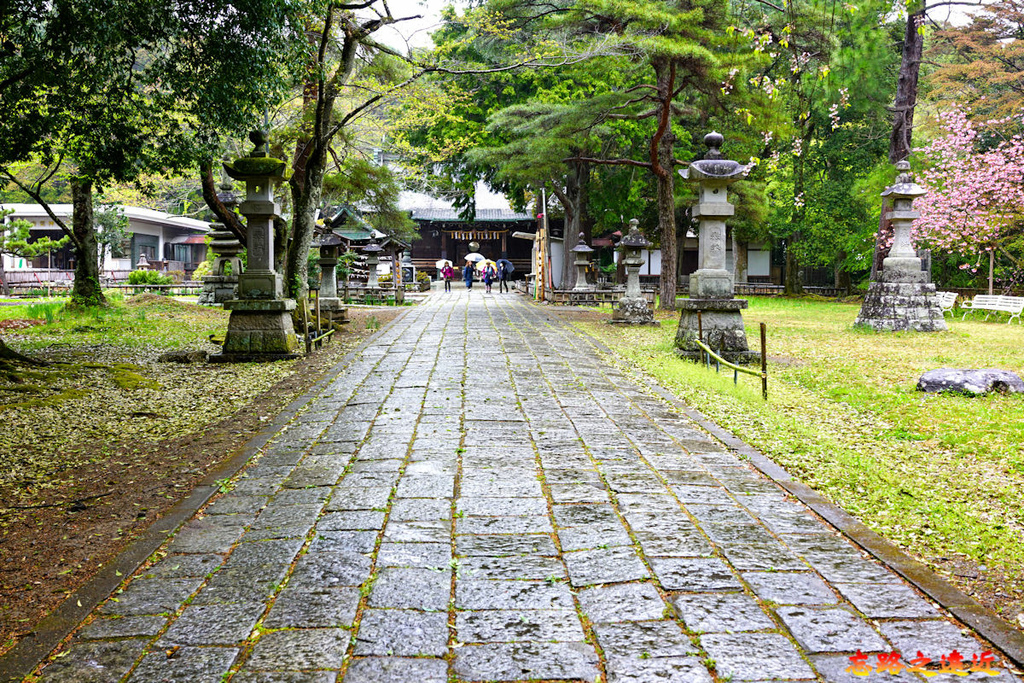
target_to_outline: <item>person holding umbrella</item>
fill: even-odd
[[[482,262],[482,279],[485,284],[487,293],[491,293],[492,284],[497,275],[493,262],[489,261]]]
[[[510,278],[511,273],[514,269],[514,267],[510,261],[506,259],[499,259],[497,263],[497,276],[499,283],[499,293],[503,292],[510,292],[508,282]]]
[[[462,274],[467,290],[472,290],[472,287],[475,267],[472,261],[468,260],[467,261]]]

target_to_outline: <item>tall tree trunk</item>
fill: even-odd
[[[842,291],[847,295],[851,294],[852,284],[850,273],[847,265],[848,253],[844,250],[840,250],[837,256],[834,272],[834,284],[836,288]]]
[[[748,276],[748,242],[737,239],[735,231],[732,231],[732,241],[734,265],[734,283],[743,283],[747,282]]]
[[[911,152],[914,115],[918,90],[918,80],[923,48],[923,36],[918,30],[924,20],[925,13],[923,5],[919,10],[908,15],[894,106],[893,129],[891,133],[889,155],[889,160],[892,164],[908,158]]]
[[[676,76],[675,64],[669,59],[659,59],[652,62],[657,79],[657,88],[660,110],[658,128],[651,141],[651,161],[657,180],[657,201],[660,233],[661,273],[659,280],[659,306],[660,310],[673,311],[676,307],[677,269],[676,248],[677,242],[675,212],[674,181],[674,143],[676,138],[671,128],[671,108]]]
[[[88,179],[76,179],[71,182],[73,206],[72,229],[72,238],[75,245],[75,275],[70,304],[74,306],[106,306],[107,302],[102,292],[99,279],[98,254],[98,244],[93,221],[93,212],[92,181]]]
[[[10,295],[10,287],[7,278],[5,268],[4,270],[3,256],[4,255],[0,254],[0,289],[5,297]]]
[[[912,150],[912,137],[920,68],[923,51],[923,36],[918,30],[925,18],[925,10],[922,4],[921,9],[908,15],[893,110],[893,125],[890,138],[889,163],[894,164],[909,157]],[[888,255],[892,232],[891,223],[884,218],[887,211],[887,198],[882,198],[881,213],[878,232],[876,236],[870,280],[876,280],[884,258]]]
[[[566,187],[565,192],[555,191],[565,210],[565,217],[562,271],[560,289],[566,290],[574,288],[576,284],[576,269],[574,265],[574,255],[570,250],[577,245],[580,232],[587,233],[583,221],[585,210],[585,195],[586,185],[589,180],[590,170],[589,164],[585,162],[573,162],[569,172],[566,176]]]

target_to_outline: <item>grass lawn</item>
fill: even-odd
[[[950,333],[868,333],[851,329],[860,304],[754,297],[744,315],[750,347],[759,347],[757,323],[768,323],[769,401],[761,400],[759,379],[742,375],[736,387],[731,372],[721,374],[677,359],[672,350],[679,314],[662,317],[661,328],[629,328],[585,321],[576,324],[709,417],[738,435],[880,533],[929,563],[1014,623],[1024,607],[1024,395],[967,396],[926,394],[914,390],[921,373],[939,367],[1008,369],[1024,375],[1024,326],[991,320],[987,322],[953,319]]]

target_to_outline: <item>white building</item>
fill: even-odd
[[[113,258],[108,250],[103,255],[103,275],[119,280],[127,278],[127,273],[134,269],[142,255],[160,270],[185,272],[187,277],[206,257],[205,235],[210,231],[206,222],[140,207],[122,206],[122,210],[128,221],[128,238],[124,258]],[[69,279],[74,267],[74,251],[70,246],[32,259],[2,255],[4,270],[12,281],[39,278],[44,271],[51,280]],[[0,204],[0,209],[14,211],[4,220],[22,219],[32,224],[31,237],[49,237],[56,240],[64,236],[63,232],[43,207],[35,204]],[[69,226],[72,219],[72,204],[53,204],[49,208]]]

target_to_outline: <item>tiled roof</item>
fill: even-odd
[[[517,212],[510,209],[476,209],[475,222],[525,221],[532,221],[534,217],[530,214]],[[459,215],[459,210],[452,208],[440,208],[420,209],[412,208],[411,213],[412,220],[466,222]]]

